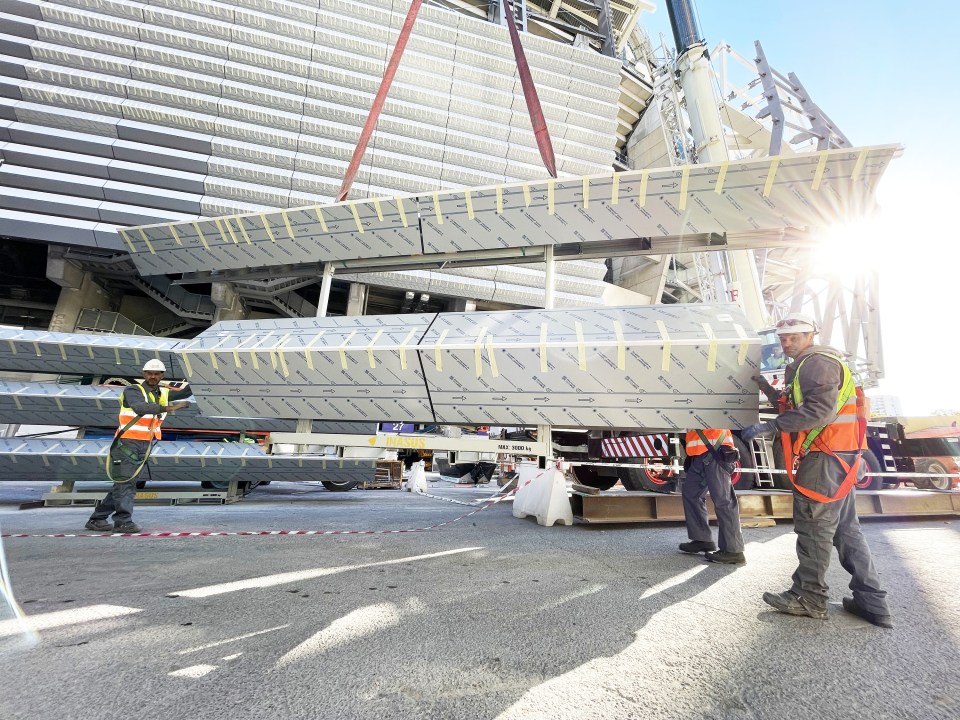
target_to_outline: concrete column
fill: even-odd
[[[476,300],[464,298],[452,298],[448,304],[448,311],[453,312],[472,312],[476,311]]]
[[[247,314],[240,297],[231,283],[221,282],[212,282],[211,287],[211,297],[216,307],[214,315],[214,322],[246,319]]]
[[[365,284],[353,282],[349,288],[349,292],[346,315],[349,316],[357,316],[365,314],[368,295],[368,288]]]
[[[62,289],[48,329],[54,332],[75,332],[80,312],[86,308],[109,310],[112,306],[113,299],[107,291],[95,282],[90,272],[84,272],[79,265],[60,256],[61,249],[52,245],[48,252],[46,275],[48,279],[60,285]]]

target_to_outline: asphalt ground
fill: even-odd
[[[44,628],[32,636],[19,632],[8,606],[0,608],[0,716],[1,720],[187,719],[592,718],[871,718],[960,718],[960,539],[957,520],[868,521],[863,524],[896,617],[894,630],[879,629],[843,611],[839,604],[850,579],[835,560],[830,570],[831,606],[826,622],[777,614],[760,600],[762,592],[786,590],[796,562],[791,524],[745,529],[748,563],[740,567],[714,565],[676,551],[685,534],[681,525],[580,525],[548,528],[513,518],[507,501],[455,521],[496,490],[434,482],[430,493],[467,503],[463,505],[389,489],[332,493],[307,483],[271,485],[230,506],[138,506],[134,518],[147,531],[371,530],[376,534],[147,538],[125,537],[14,537],[3,540],[13,592],[25,612]],[[0,483],[0,526],[4,533],[81,533],[90,508],[17,509],[48,488],[38,484]],[[442,524],[438,529],[390,534]]]

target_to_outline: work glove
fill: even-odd
[[[778,431],[778,426],[772,421],[758,423],[747,427],[740,431],[741,438],[744,442],[748,443],[756,437],[762,435],[773,433]]]
[[[755,375],[750,378],[757,383],[761,392],[767,397],[771,404],[775,404],[778,400],[780,396],[780,392],[775,388],[761,375]]]

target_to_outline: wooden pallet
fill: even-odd
[[[357,486],[358,489],[399,489],[402,483],[403,461],[396,461],[382,460],[377,462],[374,478],[362,480]]]

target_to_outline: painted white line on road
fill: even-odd
[[[32,630],[43,630],[132,614],[143,611],[141,609],[109,605],[96,605],[35,615],[29,615],[24,618],[25,623],[17,619],[0,621],[0,638],[21,633],[24,629],[24,624]]]
[[[263,630],[249,633],[229,639],[219,641],[196,647],[178,651],[178,654],[186,654],[203,650],[252,637],[282,629],[289,627],[289,624],[283,625]]]
[[[352,611],[345,616],[334,621],[328,626],[288,652],[278,660],[275,667],[279,668],[370,635],[382,630],[399,625],[401,615],[397,606],[392,603],[381,603]]]
[[[484,547],[470,547],[453,550],[362,564],[291,572],[265,576],[169,593],[167,597],[185,597],[200,598],[248,589],[261,588],[302,581],[353,570],[397,564],[446,556],[479,550]]]
[[[238,653],[222,657],[221,660],[224,661],[228,662],[233,660],[241,656],[244,653],[240,652],[242,653]]]
[[[640,595],[640,599],[642,600],[681,584],[692,578],[701,572],[707,569],[708,565],[704,564],[684,572],[670,578],[647,589]]]
[[[169,676],[178,677],[186,677],[196,679],[204,676],[217,669],[218,666],[206,664],[200,664],[167,673]]]
[[[573,600],[602,591],[607,586],[599,584],[595,584],[576,592],[565,596],[539,607],[538,611],[553,609]]]

